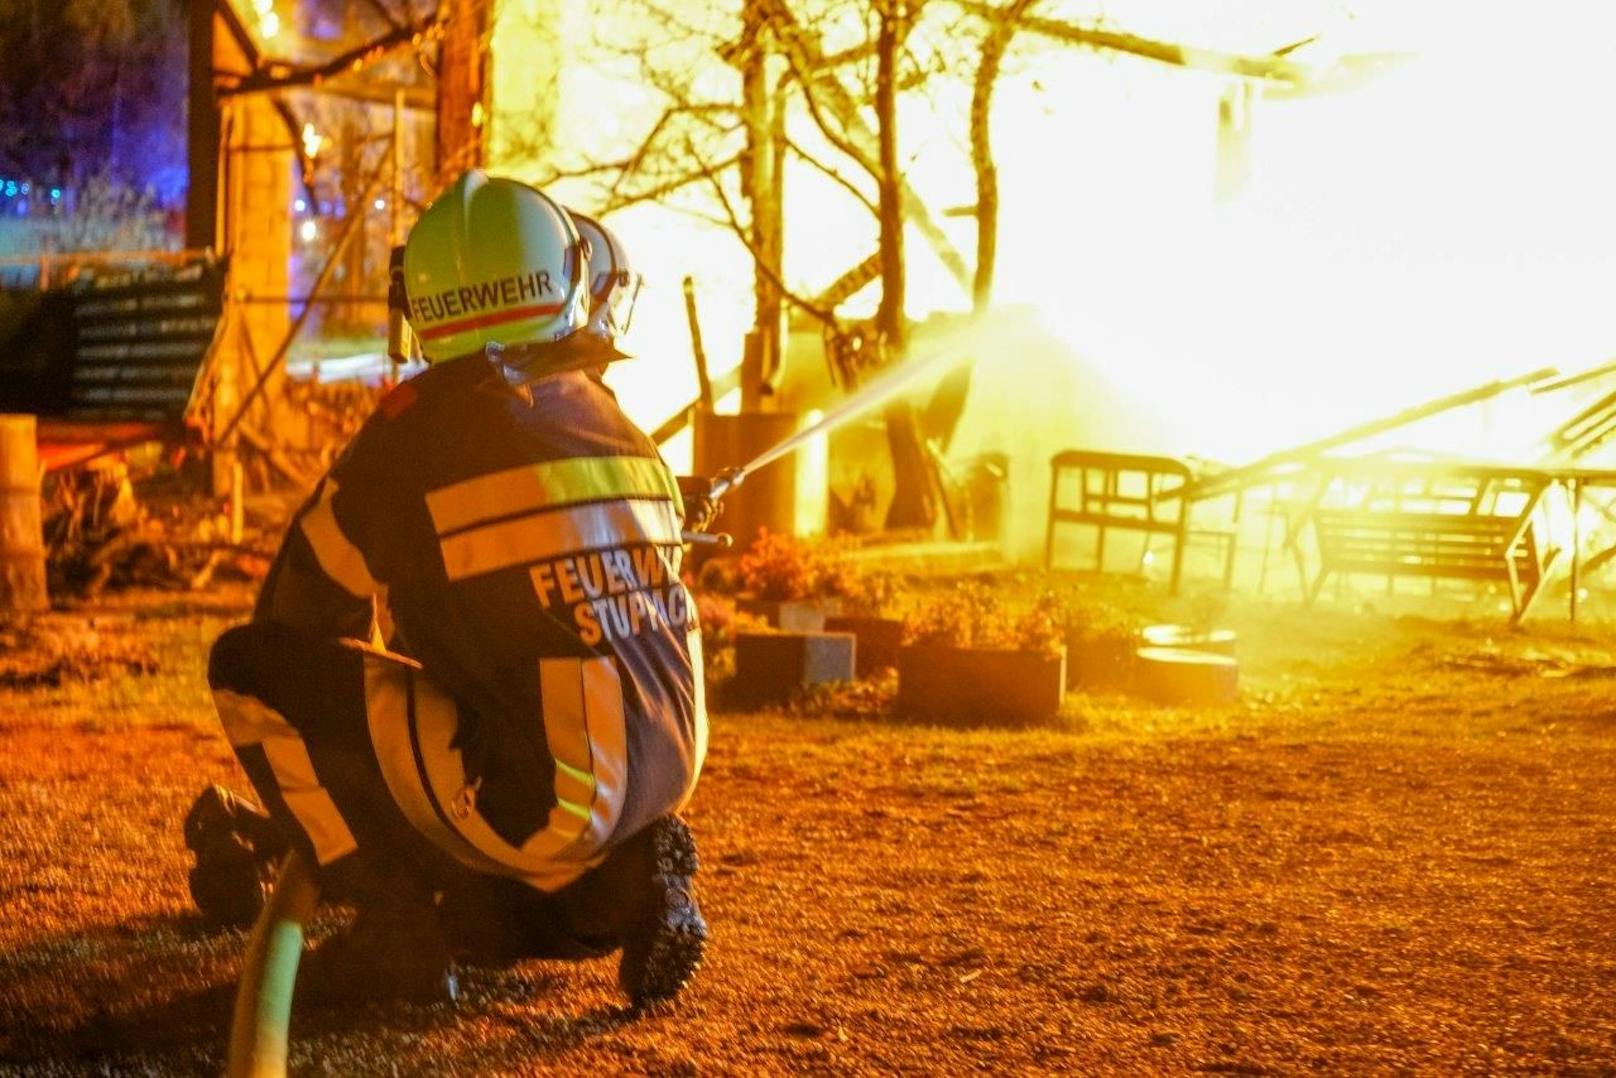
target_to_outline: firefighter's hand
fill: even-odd
[[[701,532],[707,530],[721,513],[721,503],[712,496],[712,481],[706,477],[680,476],[678,480],[684,511],[684,529],[693,532]]]

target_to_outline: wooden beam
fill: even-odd
[[[190,0],[187,10],[188,27],[187,32],[187,161],[189,178],[186,195],[184,242],[188,248],[217,247],[218,185],[221,121],[213,77],[215,14],[215,0]]]
[[[41,474],[36,436],[36,418],[32,415],[0,415],[0,619],[32,614],[49,607],[46,584],[46,555],[42,528]]]
[[[1559,375],[1555,368],[1543,368],[1514,378],[1499,380],[1402,410],[1391,416],[1351,427],[1336,434],[1269,455],[1247,465],[1203,478],[1180,489],[1191,499],[1210,497],[1264,481],[1268,474],[1278,467],[1305,462],[1329,450],[1363,440],[1460,407],[1489,400],[1513,389],[1528,387]]]

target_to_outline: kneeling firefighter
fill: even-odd
[[[196,860],[191,889],[204,910],[225,921],[251,917],[265,865],[293,847],[317,869],[323,893],[357,906],[353,928],[317,951],[306,965],[313,982],[349,995],[452,999],[455,960],[500,964],[524,957],[595,957],[620,949],[619,984],[636,1005],[675,995],[698,966],[708,931],[694,900],[695,842],[676,814],[694,790],[707,744],[700,635],[694,605],[680,577],[684,507],[673,475],[598,378],[630,313],[638,283],[614,237],[590,220],[583,227],[539,189],[468,171],[421,215],[403,250],[401,301],[430,368],[389,392],[292,522],[249,623],[223,633],[211,652],[209,676],[223,727],[269,815],[215,786],[200,797],[185,825]]]

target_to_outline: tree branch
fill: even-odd
[[[739,160],[739,153],[713,165],[702,164],[697,170],[675,177],[625,197],[616,198],[603,204],[599,211],[602,215],[620,210],[639,203],[656,200],[682,188],[735,166]]]
[[[776,269],[761,256],[751,239],[746,228],[739,219],[718,175],[718,170],[705,169],[702,174],[710,183],[728,220],[730,228],[748,251],[757,267],[771,282],[783,298],[829,327],[839,332],[840,326],[834,314],[799,296],[787,286]],[[693,144],[687,143],[687,150],[692,158],[699,161],[701,157]]]
[[[856,145],[842,132],[833,127],[822,112],[811,80],[799,65],[799,59],[793,52],[787,52],[787,60],[800,87],[811,118],[821,133],[833,147],[856,163],[873,177],[879,177],[879,164],[873,157]]]
[[[878,209],[874,201],[863,192],[853,183],[828,163],[822,161],[802,147],[794,140],[787,137],[785,141],[787,148],[800,158],[837,183],[845,189],[874,215],[878,216]]]
[[[1263,79],[1297,86],[1309,82],[1312,70],[1278,55],[1252,56],[1162,42],[1130,34],[1038,16],[1022,15],[1016,21],[1021,28],[1065,43],[1124,53],[1179,67],[1249,78]],[[991,21],[1005,19],[1005,10],[977,0],[953,0],[961,9]]]
[[[392,52],[407,45],[419,46],[442,35],[444,22],[439,15],[435,14],[427,20],[392,30],[369,42],[349,50],[319,65],[303,68],[290,68],[277,64],[255,70],[233,86],[220,89],[218,95],[221,99],[302,86],[318,86],[329,78],[346,73],[359,71]]]

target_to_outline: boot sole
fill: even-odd
[[[690,980],[702,962],[709,931],[692,893],[691,880],[699,866],[694,840],[682,821],[669,817],[654,823],[655,874],[651,885],[660,889],[656,909],[649,923],[649,941],[636,941],[635,951],[645,946],[645,958],[635,969],[627,948],[620,976],[622,986],[636,1007],[642,1007],[673,998]]]

